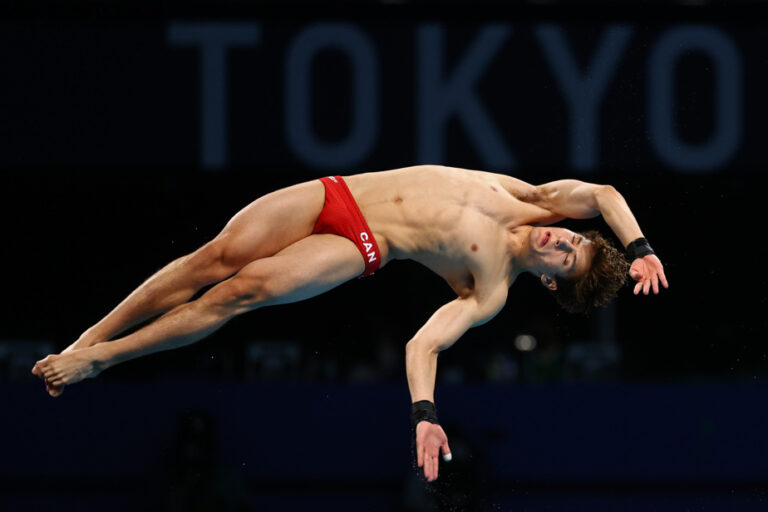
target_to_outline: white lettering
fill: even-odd
[[[368,254],[368,260],[369,262],[373,262],[376,261],[376,253],[374,252],[372,252]]]
[[[488,166],[500,169],[509,169],[515,167],[515,160],[506,145],[505,138],[495,125],[493,119],[476,90],[476,85],[511,32],[509,27],[497,24],[486,25],[479,33],[450,74],[444,68],[446,49],[444,26],[438,24],[426,24],[419,27],[417,33],[417,99],[417,139],[418,161],[422,163],[440,163],[446,160],[445,149],[445,132],[452,118],[460,121],[469,139]]]
[[[360,235],[361,240],[366,241],[369,239],[369,235],[365,232],[361,232]]]
[[[743,124],[743,73],[741,57],[733,41],[720,30],[707,26],[686,25],[671,29],[662,35],[651,53],[648,70],[649,81],[648,96],[650,108],[648,114],[650,143],[663,162],[684,172],[710,171],[727,164],[737,150],[742,140]],[[679,109],[676,103],[678,93],[677,72],[681,59],[694,52],[699,52],[707,57],[710,62],[714,79],[713,132],[703,144],[689,144],[680,133]],[[699,83],[694,90],[698,91]]]
[[[166,35],[171,45],[199,47],[200,51],[201,129],[201,156],[202,166],[209,169],[224,168],[228,163],[228,92],[229,86],[227,78],[229,76],[228,59],[229,50],[235,47],[253,47],[259,42],[261,34],[260,26],[254,23],[222,22],[174,22],[169,27]]]
[[[599,134],[600,108],[607,86],[614,74],[632,31],[629,27],[618,25],[607,28],[587,68],[588,72],[582,73],[578,68],[578,63],[567,43],[564,31],[561,27],[547,24],[538,27],[535,32],[571,111],[570,130],[571,164],[575,170],[591,170],[595,167],[599,157]]]
[[[366,253],[369,253],[371,250],[373,246],[373,244],[365,242],[363,244],[366,250]]]
[[[355,25],[347,23],[319,23],[306,28],[293,40],[286,56],[285,73],[285,104],[288,141],[297,156],[308,166],[334,169],[355,167],[369,155],[378,140],[380,123],[379,108],[381,101],[379,94],[379,59],[369,35]],[[316,134],[313,121],[313,92],[316,88],[314,80],[317,75],[313,72],[319,55],[328,50],[334,50],[343,54],[349,64],[350,92],[350,126],[347,137],[338,142],[330,142]]]

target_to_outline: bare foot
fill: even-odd
[[[75,351],[84,349],[99,343],[99,341],[87,339],[84,335],[64,349],[60,354],[62,355],[71,353]],[[45,379],[47,393],[48,392],[52,397],[60,396],[63,392],[64,388],[64,384],[56,385]]]
[[[60,395],[63,391],[64,386],[78,382],[85,379],[97,376],[101,370],[87,348],[57,355],[50,355],[37,362],[33,368],[32,373],[45,381],[47,390],[50,395],[55,397]]]

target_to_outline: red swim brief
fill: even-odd
[[[349,239],[357,246],[365,261],[365,270],[362,276],[372,275],[379,267],[381,262],[378,245],[349,189],[343,179],[339,176],[320,178],[325,187],[325,203],[314,227],[313,234],[336,234]]]

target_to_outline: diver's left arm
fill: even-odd
[[[626,249],[631,244],[637,245],[639,240],[645,240],[642,230],[623,196],[612,185],[599,185],[572,179],[564,179],[537,186],[533,195],[536,204],[556,214],[575,219],[585,219],[601,215]],[[642,255],[633,259],[629,275],[637,282],[633,293],[638,294],[641,290],[647,295],[651,287],[656,294],[659,290],[659,281],[666,289],[668,285],[661,262],[655,254]]]
[[[535,187],[535,191],[532,195],[535,204],[556,214],[573,219],[586,219],[601,215],[625,247],[635,239],[643,237],[641,229],[623,196],[612,185],[601,185],[588,183],[578,180],[566,179],[546,183]]]

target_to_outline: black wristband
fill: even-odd
[[[630,262],[635,260],[633,259],[641,258],[647,255],[652,254],[656,254],[650,246],[646,238],[641,237],[636,239],[629,244],[626,249],[627,255]]]
[[[434,403],[427,400],[422,400],[412,404],[411,409],[411,419],[413,428],[415,429],[418,423],[422,421],[427,421],[434,424],[439,424]]]

